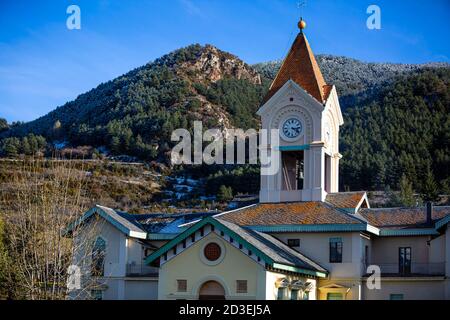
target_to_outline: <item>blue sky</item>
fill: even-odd
[[[283,58],[295,36],[299,12],[297,6],[298,0],[72,0],[43,0],[37,1],[15,0],[0,0],[0,116],[10,121],[29,121],[41,116],[103,82],[110,80],[175,49],[194,43],[209,43],[237,55],[248,63],[253,63]],[[315,53],[326,53],[351,57],[366,61],[383,62],[420,63],[432,61],[450,62],[450,0],[421,1],[381,0],[308,0],[302,14],[308,25],[306,33]],[[371,4],[376,4],[381,8],[382,30],[369,30],[366,26],[366,9]],[[81,30],[67,30],[66,25],[66,9],[71,3],[81,7]]]

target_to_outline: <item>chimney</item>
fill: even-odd
[[[432,202],[427,202],[426,205],[426,221],[427,225],[431,225],[432,224],[432,220],[433,206]]]

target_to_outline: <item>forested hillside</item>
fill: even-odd
[[[336,85],[340,99],[340,103],[343,110],[354,105],[364,98],[370,98],[376,91],[380,85],[391,83],[396,77],[416,71],[429,68],[433,68],[450,67],[445,63],[409,64],[379,63],[368,63],[345,57],[326,55],[317,55],[316,58],[325,79],[329,83]],[[273,80],[281,65],[281,60],[253,65],[263,76]]]
[[[401,177],[405,175],[412,184],[415,190],[423,191],[426,180],[432,178],[437,180],[439,189],[448,193],[450,170],[450,69],[436,69],[423,70],[416,73],[398,78],[394,83],[381,87],[379,95],[374,96],[346,110],[341,142],[341,148],[344,155],[341,168],[342,183],[350,189],[381,190],[388,186],[397,187]]]
[[[259,121],[255,113],[279,67],[279,62],[259,64],[252,67],[230,54],[211,46],[192,45],[169,54],[155,61],[99,86],[41,118],[29,123],[9,125],[4,121],[0,121],[0,156],[12,157],[39,153],[49,156],[57,149],[66,148],[85,157],[128,155],[144,161],[154,160],[160,163],[168,163],[168,153],[172,146],[170,135],[175,128],[191,128],[194,120],[202,120],[205,127],[225,127],[258,128]],[[365,63],[349,58],[319,55],[318,60],[327,82],[337,85],[345,122],[342,132],[341,149],[344,156],[341,168],[341,188],[351,190],[381,190],[389,187],[397,190],[401,176],[410,181],[417,192],[423,192],[425,180],[428,189],[436,188],[436,192],[448,192],[450,157],[449,82],[450,70],[447,64],[410,65]],[[207,191],[215,195],[223,185],[232,187],[234,192],[256,192],[258,188],[258,172],[253,168],[198,168],[185,168],[184,174],[206,178]],[[244,191],[242,181],[249,181]]]

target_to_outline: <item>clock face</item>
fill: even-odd
[[[285,137],[290,139],[297,138],[301,133],[303,129],[302,124],[299,119],[294,118],[290,118],[284,122],[282,129],[282,132]]]

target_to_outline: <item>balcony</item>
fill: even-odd
[[[126,269],[126,273],[127,277],[158,277],[159,272],[159,268],[153,267],[148,266],[144,264],[128,263]]]
[[[380,268],[382,277],[420,277],[441,276],[445,276],[445,262],[441,262],[437,263],[411,263],[410,266],[401,266],[397,263],[373,263],[370,265],[378,265]]]

